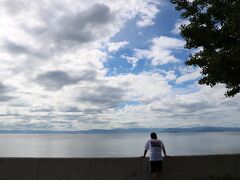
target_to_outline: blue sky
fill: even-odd
[[[179,25],[188,22],[180,19],[180,15],[168,0],[131,0],[127,2],[123,0],[86,1],[66,0],[33,1],[27,0],[2,0],[0,4],[0,21],[2,26],[0,30],[0,120],[0,130],[73,130],[154,127],[162,128],[175,127],[215,126],[232,127],[240,127],[238,118],[240,110],[239,102],[239,94],[232,98],[224,97],[225,86],[220,84],[213,88],[198,85],[201,70],[197,67],[187,67],[184,63],[190,54],[198,51],[184,49],[185,42],[179,34]]]

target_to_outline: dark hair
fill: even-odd
[[[154,132],[152,132],[151,135],[151,139],[157,139],[157,134]]]

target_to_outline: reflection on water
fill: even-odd
[[[150,134],[140,133],[135,134],[94,134],[54,135],[44,134],[38,135],[26,134],[28,135],[20,134],[0,134],[0,156],[3,157],[121,157],[125,156],[130,157],[141,156],[143,153],[143,148]],[[240,132],[223,132],[221,133],[167,133],[159,133],[158,136],[164,142],[168,155],[189,155],[212,154],[223,154],[240,153],[240,140],[239,142]]]

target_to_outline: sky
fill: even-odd
[[[187,67],[184,63],[191,53],[197,52],[197,48],[189,50],[184,48],[185,41],[179,34],[179,26],[188,22],[180,19],[180,15],[169,1],[165,0],[68,0],[0,0],[0,130],[50,130],[69,131],[95,129],[130,128],[164,128],[210,126],[233,127],[240,127],[240,95],[229,98],[224,97],[226,90],[224,85],[220,84],[212,88],[204,85],[199,85],[198,81],[201,77],[201,70],[197,67]]]

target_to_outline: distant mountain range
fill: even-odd
[[[107,134],[126,133],[149,133],[155,131],[153,132],[162,133],[185,133],[204,132],[240,132],[240,127],[193,127],[189,128],[138,128],[120,129],[122,128],[106,130],[107,129],[94,129],[90,130],[70,131],[60,131],[42,130],[0,130],[0,134]]]

